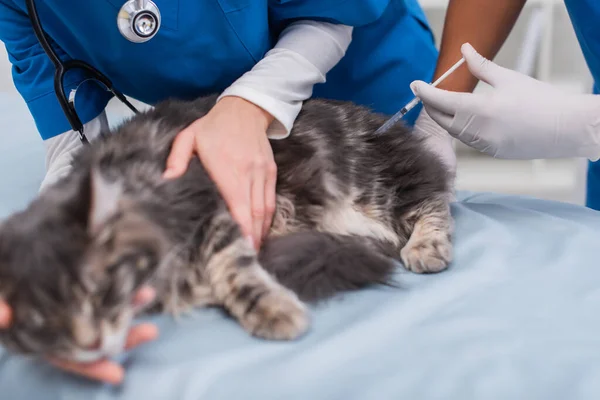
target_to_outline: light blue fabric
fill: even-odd
[[[37,192],[42,181],[45,169],[45,158],[44,145],[36,131],[34,121],[25,105],[18,95],[8,95],[0,92],[0,125],[2,126],[0,134],[0,218],[19,209]]]
[[[521,399],[534,400],[587,400],[600,398],[600,271],[598,260],[600,237],[600,214],[587,208],[512,196],[461,193],[452,211],[456,220],[455,261],[448,271],[427,277],[399,271],[397,276],[403,289],[374,288],[347,295],[315,309],[311,333],[296,343],[274,343],[251,338],[234,322],[215,310],[204,310],[177,323],[166,317],[153,318],[160,324],[161,338],[122,357],[127,369],[127,381],[119,388],[78,379],[40,363],[0,353],[0,398],[10,400],[118,399],[123,400],[224,400],[231,399],[366,400],[430,399],[491,400]],[[32,122],[18,123],[28,114],[24,105],[17,101],[10,107],[0,102],[0,117],[17,135],[1,135],[0,214],[4,216],[33,196],[41,179],[39,142],[30,147],[37,137]]]

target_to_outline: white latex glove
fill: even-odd
[[[429,116],[425,109],[422,109],[414,125],[413,134],[419,137],[424,138],[426,146],[439,157],[446,166],[450,172],[449,183],[451,189],[449,193],[449,201],[453,202],[456,201],[455,189],[456,167],[456,156],[452,137]]]
[[[497,158],[518,159],[585,157],[595,161],[600,157],[600,96],[564,93],[550,85],[511,70],[501,67],[479,55],[469,44],[464,44],[461,49],[471,73],[494,88],[490,93],[479,94],[451,92],[432,87],[424,82],[416,81],[411,84],[412,90],[422,101],[430,117],[453,136],[467,145]]]
[[[419,137],[424,137],[426,145],[435,153],[436,153],[449,169],[454,177],[456,172],[456,157],[453,143],[453,139],[444,128],[443,128],[430,117],[423,107],[414,125],[413,133]]]

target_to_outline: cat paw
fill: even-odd
[[[251,311],[247,314],[242,323],[247,330],[255,336],[266,339],[273,340],[292,340],[297,338],[304,334],[307,330],[309,325],[309,315],[306,307],[293,293],[282,290],[277,290],[266,294],[261,297]]]
[[[435,237],[411,238],[406,245],[401,251],[401,258],[405,268],[415,273],[433,273],[440,272],[447,268],[452,258],[452,245],[450,239],[446,236],[437,236]]]

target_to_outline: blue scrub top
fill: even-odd
[[[417,0],[154,0],[161,11],[162,26],[157,36],[145,43],[137,44],[129,42],[117,30],[116,15],[125,0],[37,0],[36,4],[42,24],[62,59],[80,59],[94,66],[110,78],[115,87],[127,95],[149,104],[154,104],[169,97],[188,99],[221,91],[254,66],[275,43],[279,33],[287,24],[299,19],[325,20],[355,27],[352,42],[343,60],[328,74],[326,83],[315,86],[314,96],[352,101],[371,107],[376,111],[393,114],[413,97],[408,84],[415,79],[429,81],[433,75],[437,54],[432,33]],[[26,14],[25,0],[0,0],[0,40],[5,43],[13,69],[14,83],[28,105],[42,138],[46,139],[71,129],[56,99],[53,87],[54,68],[37,41]],[[101,113],[110,99],[109,93],[86,81],[77,91],[76,107],[82,122],[86,123]],[[77,72],[66,76],[66,93],[86,78]],[[413,123],[418,111],[414,109],[407,121]]]
[[[565,0],[567,9],[587,64],[590,70],[594,80],[593,94],[600,94],[599,86],[600,82],[600,28],[597,26],[600,21],[600,0]],[[596,210],[600,210],[600,161],[596,162],[590,162],[588,166],[587,179],[586,206]]]

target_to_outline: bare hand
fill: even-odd
[[[124,377],[124,371],[122,367],[116,363],[105,360],[92,363],[79,363],[51,358],[47,359],[52,365],[69,372],[94,380],[102,381],[107,383],[116,384],[120,383]],[[151,324],[140,324],[130,330],[127,341],[126,349],[131,349],[149,341],[156,339],[158,332],[157,328]],[[12,312],[9,306],[5,302],[0,302],[0,329],[6,329],[10,326],[12,318]],[[147,288],[143,288],[137,294],[135,298],[134,303],[138,305],[149,303],[154,297],[154,290]]]
[[[207,171],[215,182],[228,206],[232,215],[239,225],[244,235],[252,238],[254,246],[258,249],[271,224],[275,206],[276,167],[266,131],[273,118],[265,111],[251,103],[237,97],[223,97],[206,116],[197,120],[176,137],[168,160],[164,178],[176,178],[184,173],[194,152],[198,155]]]

